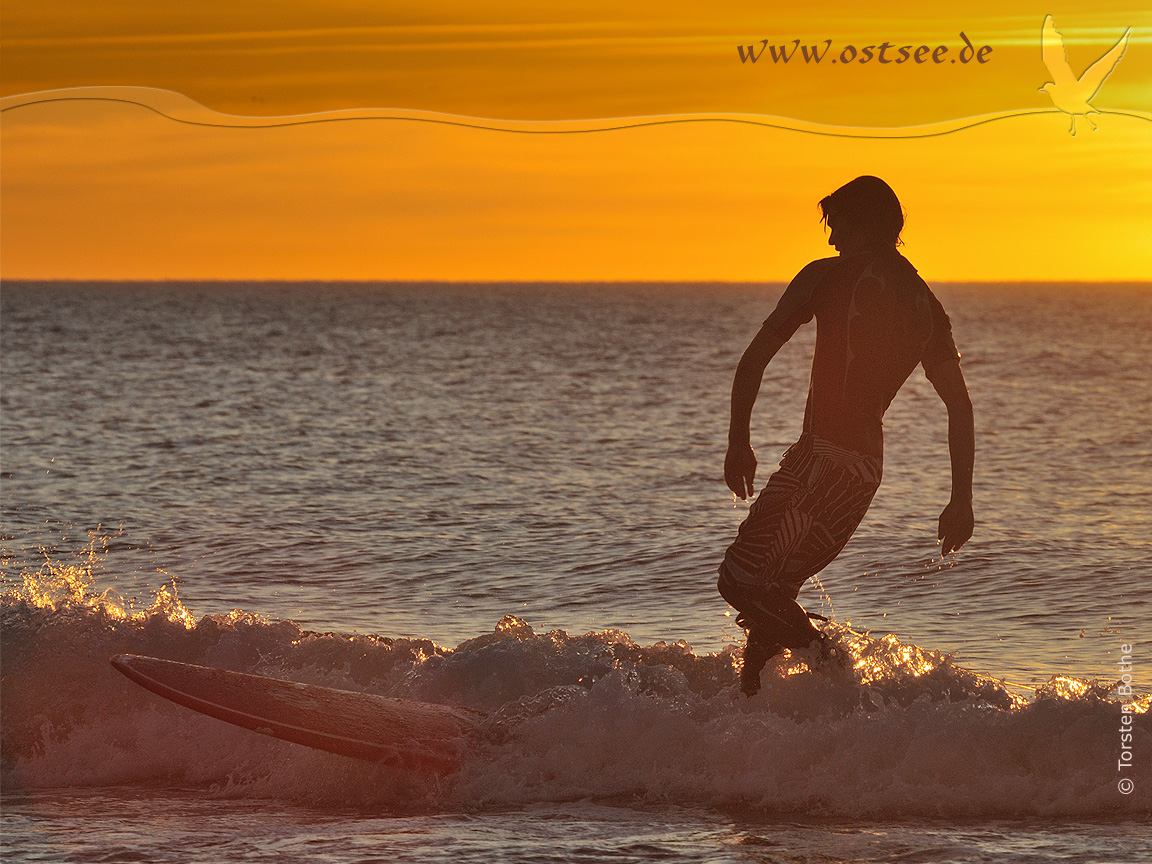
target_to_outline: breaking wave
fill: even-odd
[[[1112,683],[1057,676],[1027,698],[1006,683],[954,666],[948,656],[886,637],[877,639],[832,623],[827,627],[850,661],[834,668],[811,668],[802,655],[779,657],[765,669],[762,692],[750,700],[738,694],[736,649],[698,656],[686,643],[639,645],[622,631],[537,633],[525,622],[508,615],[491,631],[449,649],[424,639],[310,632],[290,620],[273,620],[243,610],[197,618],[181,604],[174,584],[157,591],[149,607],[137,610],[100,586],[84,560],[27,571],[2,593],[2,777],[4,792],[59,787],[139,786],[200,788],[217,796],[268,798],[394,812],[485,809],[570,800],[699,805],[729,810],[839,817],[936,817],[1099,816],[1152,811],[1152,776],[1146,754],[1152,752],[1152,695],[1136,701],[1134,792],[1123,797],[1116,789],[1121,708]],[[117,653],[133,653],[402,698],[468,706],[491,714],[462,768],[449,778],[430,778],[310,750],[241,730],[166,702],[116,674],[107,659]]]

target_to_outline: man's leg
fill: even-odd
[[[723,563],[717,587],[727,602],[739,611],[736,622],[747,631],[741,674],[741,689],[747,695],[753,695],[760,690],[759,676],[768,660],[787,649],[801,649],[824,639],[823,634],[814,626],[806,613],[786,590],[775,584],[759,585],[742,585],[733,578]]]
[[[767,660],[785,648],[798,649],[825,639],[795,599],[802,584],[830,563],[842,549],[864,515],[880,481],[880,460],[847,451],[806,435],[790,449],[752,507],[720,567],[718,590],[740,613],[736,621],[749,631],[740,686],[750,696],[759,690],[759,674]]]
[[[760,690],[759,675],[767,661],[787,648],[804,647],[819,635],[795,600],[799,584],[790,593],[775,582],[808,530],[807,518],[799,508],[813,463],[811,437],[802,437],[785,455],[778,470],[772,474],[741,525],[736,540],[729,546],[719,570],[718,591],[738,612],[737,623],[747,631],[741,675],[741,690],[750,696]]]

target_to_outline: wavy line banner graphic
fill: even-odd
[[[816,135],[850,138],[903,139],[934,137],[1013,117],[1062,113],[1059,108],[1041,108],[999,112],[932,123],[900,127],[857,127],[822,124],[792,118],[753,114],[717,113],[539,121],[470,117],[431,111],[381,108],[346,109],[287,116],[240,116],[217,112],[177,92],[145,87],[110,86],[69,88],[0,98],[0,113],[24,107],[74,101],[123,103],[142,107],[170,120],[188,125],[241,129],[275,128],[324,123],[360,121],[410,121],[523,134],[567,134],[601,132],[688,123],[735,123]],[[1143,119],[1152,122],[1152,111],[1104,109],[1095,113]]]

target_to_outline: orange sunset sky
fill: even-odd
[[[1152,12],[1114,3],[861,3],[375,2],[324,0],[254,3],[6,0],[2,8],[0,270],[4,278],[162,279],[181,278],[306,279],[775,280],[788,279],[808,260],[828,253],[815,201],[855,175],[877,173],[893,185],[908,211],[905,252],[930,280],[1152,280]],[[1132,27],[1126,53],[1095,97],[1097,131],[1079,120],[1077,136],[1040,86],[1051,79],[1040,56],[1044,15],[1052,13],[1077,76]],[[557,121],[628,117],[677,117],[688,122],[604,131],[536,135],[395,118],[405,112],[430,112],[514,121]],[[268,117],[371,108],[400,109],[387,118],[236,129],[226,115]],[[833,62],[844,49],[947,46],[943,62]],[[736,47],[737,45],[830,46],[822,62],[742,63]],[[120,101],[26,96],[78,87],[157,88],[178,93]],[[993,114],[991,121],[926,137],[879,138],[873,130],[927,126]],[[809,132],[731,121],[731,115],[769,115],[799,121]],[[181,104],[210,125],[180,123],[152,109]],[[986,63],[960,62],[961,30],[977,49],[987,44]]]

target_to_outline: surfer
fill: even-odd
[[[812,261],[794,278],[742,356],[733,381],[729,441],[724,468],[726,485],[742,499],[752,497],[757,461],[750,443],[750,418],[766,366],[799,327],[816,317],[817,337],[802,433],[751,507],[719,569],[718,590],[739,613],[736,622],[747,630],[740,687],[749,696],[760,690],[759,675],[767,660],[786,649],[803,649],[817,642],[826,654],[825,638],[796,600],[801,585],[837,557],[863,517],[881,481],[883,445],[882,417],[894,396],[918,363],[946,406],[952,479],[951,499],[938,520],[942,555],[960,548],[973,532],[972,491],[974,432],[972,408],[946,312],[914,268],[897,250],[905,218],[896,193],[879,177],[860,176],[821,200],[819,206],[838,256]]]

